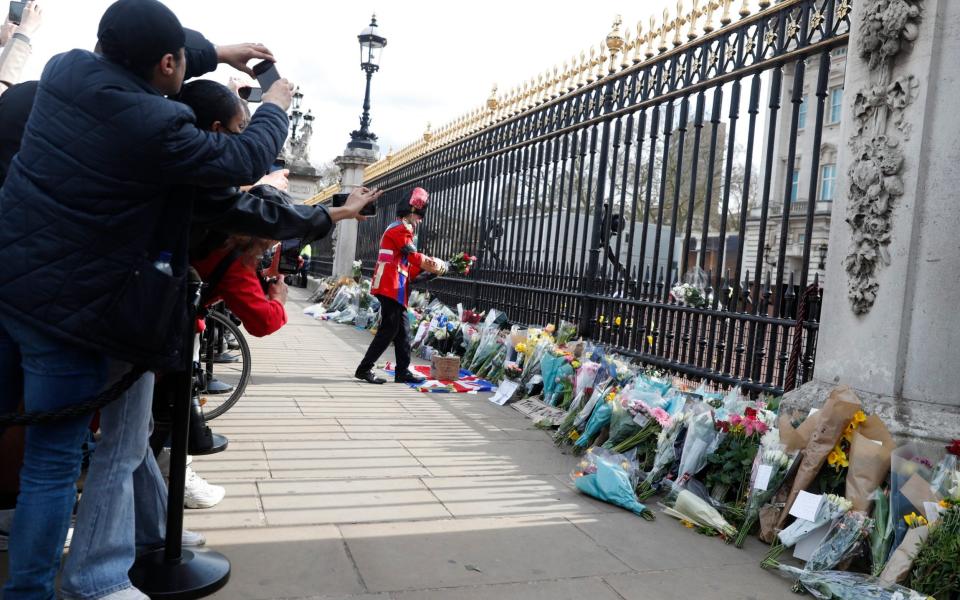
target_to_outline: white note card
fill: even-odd
[[[755,479],[754,488],[759,490],[766,491],[768,488],[773,471],[772,465],[758,465],[756,480]]]
[[[801,490],[790,510],[789,514],[801,519],[813,522],[816,521],[817,512],[823,499],[822,495],[811,494]]]
[[[496,393],[490,398],[490,401],[501,406],[505,405],[508,400],[513,396],[514,392],[518,389],[519,385],[516,381],[504,380],[498,388]]]

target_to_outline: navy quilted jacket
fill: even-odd
[[[143,80],[91,52],[76,50],[54,57],[45,68],[18,155],[14,159],[0,193],[0,310],[52,335],[129,362],[159,368],[179,366],[185,311],[185,279],[192,198],[170,193],[173,185],[228,186],[259,180],[279,154],[287,133],[287,117],[277,105],[262,105],[243,134],[231,137],[197,130],[191,109],[163,97]],[[173,252],[173,278],[155,269],[152,264],[163,250]]]

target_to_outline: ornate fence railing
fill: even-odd
[[[807,198],[817,198],[824,119],[831,108],[831,52],[848,44],[850,0],[788,0],[731,20],[729,1],[712,2],[631,40],[614,29],[601,52],[502,97],[491,97],[486,108],[431,136],[368,169],[367,185],[387,190],[378,217],[361,224],[357,252],[369,274],[376,258],[379,235],[393,218],[395,207],[417,185],[431,191],[431,209],[418,235],[421,251],[444,258],[462,250],[480,257],[469,278],[444,277],[430,285],[432,291],[446,301],[503,309],[517,323],[544,323],[564,319],[579,323],[583,334],[657,367],[724,385],[742,385],[751,391],[781,393],[810,379],[815,361],[821,289],[810,260],[816,202],[806,202],[804,215],[790,214],[800,184]],[[671,287],[700,272],[707,301],[701,306],[688,306],[671,297]],[[787,253],[801,238],[791,233],[799,221],[803,233],[801,259]],[[800,165],[802,176],[784,175],[785,165]],[[722,11],[721,28],[713,30],[714,11]]]

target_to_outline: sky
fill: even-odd
[[[313,163],[328,162],[343,152],[351,131],[358,128],[365,83],[357,37],[374,12],[388,43],[372,83],[372,131],[379,136],[382,155],[390,148],[399,149],[419,138],[430,121],[435,128],[484,103],[494,82],[504,91],[603,41],[617,15],[622,15],[624,26],[635,28],[639,19],[646,25],[651,14],[660,16],[667,5],[675,10],[676,2],[667,0],[573,2],[566,0],[456,2],[432,0],[327,2],[319,0],[164,0],[186,26],[200,31],[215,43],[261,42],[275,52],[279,73],[299,85],[304,95],[303,106],[316,116],[311,153]],[[45,24],[33,39],[34,53],[24,78],[38,78],[48,58],[72,48],[93,48],[100,17],[111,0],[41,0]],[[223,66],[208,77],[224,82],[236,71]]]

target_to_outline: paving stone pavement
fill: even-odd
[[[231,582],[212,598],[236,600],[300,599],[409,600],[616,600],[711,598],[739,600],[794,598],[788,581],[758,568],[766,547],[751,539],[743,550],[697,535],[661,513],[653,523],[578,493],[567,479],[577,459],[559,452],[546,434],[513,409],[490,404],[486,395],[422,394],[400,385],[371,386],[351,379],[371,334],[351,327],[312,320],[302,315],[307,293],[291,289],[288,326],[266,339],[248,338],[253,352],[253,376],[244,399],[211,426],[232,440],[226,453],[194,459],[196,473],[227,488],[226,500],[212,509],[186,511],[186,527],[206,533],[209,545],[232,560]]]

